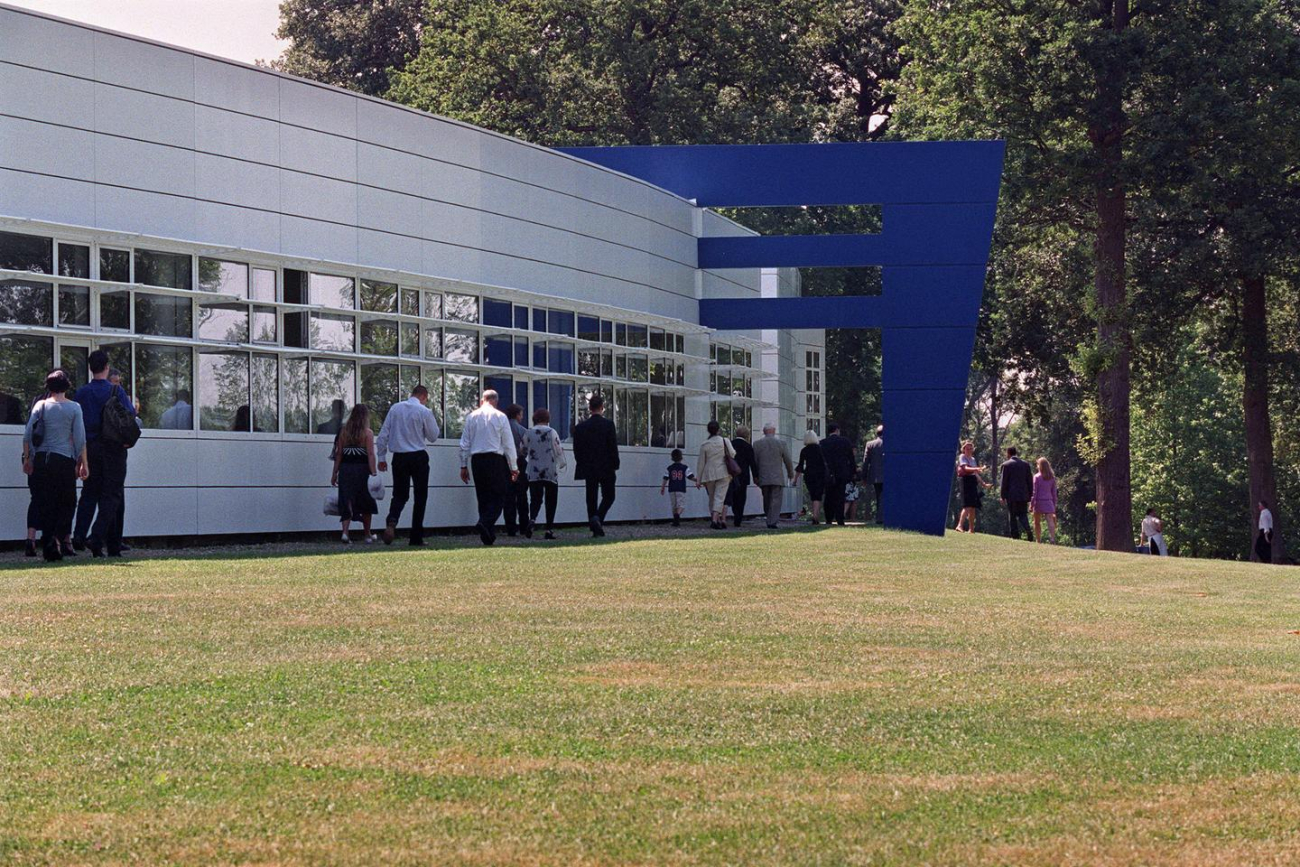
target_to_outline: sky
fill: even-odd
[[[275,59],[286,45],[272,35],[279,24],[278,0],[3,0],[10,5],[28,8],[57,16],[249,63]]]

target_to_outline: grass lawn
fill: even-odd
[[[1300,862],[1300,634],[1300,570],[1038,548],[989,536],[930,538],[858,528],[763,535],[734,534],[490,549],[439,540],[437,548],[155,558],[123,563],[0,567],[0,864],[378,864],[1263,864]]]

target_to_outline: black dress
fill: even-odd
[[[980,477],[975,473],[959,476],[961,486],[962,508],[982,509],[983,497],[980,487]]]
[[[810,499],[814,501],[821,501],[824,497],[826,482],[826,466],[820,444],[804,445],[800,453],[796,472],[802,474]]]
[[[343,446],[338,477],[339,503],[339,515],[341,521],[361,521],[363,515],[375,515],[378,511],[377,504],[369,491],[369,461],[367,448],[363,445]]]

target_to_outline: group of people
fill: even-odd
[[[1057,543],[1057,489],[1056,480],[1050,461],[1044,457],[1039,457],[1033,465],[1019,457],[1017,447],[1007,447],[1005,460],[1000,467],[999,497],[1007,511],[1007,535],[1019,539],[1022,533],[1031,541],[1043,542],[1043,523],[1047,524],[1051,544]],[[983,504],[984,490],[994,485],[982,476],[987,470],[974,456],[974,442],[965,441],[957,461],[956,471],[960,486],[961,508],[955,528],[959,532],[975,533],[978,514]],[[1033,530],[1030,529],[1029,515],[1031,511],[1034,517]]]
[[[27,556],[36,557],[38,531],[40,551],[47,561],[58,561],[89,548],[94,557],[120,557],[126,548],[122,539],[127,452],[138,436],[139,417],[103,350],[95,350],[88,357],[91,381],[73,391],[71,379],[63,369],[52,370],[46,378],[44,395],[33,404],[24,432],[21,459],[31,496],[28,512]],[[123,425],[135,427],[135,437],[125,434]],[[78,500],[76,484],[79,478],[84,483]]]
[[[810,504],[810,518],[812,525],[821,523],[824,509],[826,523],[844,526],[847,520],[854,520],[860,481],[870,484],[874,493],[874,519],[877,524],[883,523],[881,506],[884,480],[883,458],[884,454],[883,425],[877,426],[875,438],[866,444],[859,472],[853,443],[843,432],[840,424],[832,422],[827,425],[827,437],[821,438],[812,430],[806,431],[795,472],[794,484],[803,481]]]

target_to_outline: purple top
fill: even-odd
[[[1057,490],[1055,478],[1045,479],[1041,473],[1036,473],[1033,479],[1032,511],[1048,514],[1056,513],[1057,497]]]

